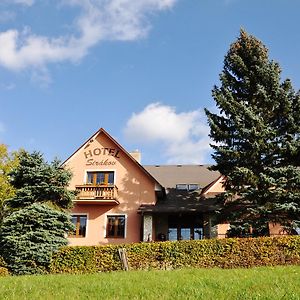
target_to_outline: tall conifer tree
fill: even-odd
[[[31,274],[47,272],[47,269],[51,261],[52,254],[62,246],[67,245],[67,234],[74,229],[70,216],[66,210],[72,206],[72,200],[75,195],[73,191],[69,191],[67,187],[72,176],[71,172],[60,167],[60,162],[56,160],[49,164],[44,159],[41,153],[37,152],[29,153],[25,151],[21,151],[18,156],[19,163],[10,173],[11,184],[15,190],[14,196],[5,202],[5,216],[0,228],[0,253],[6,262],[10,270],[14,274]]]
[[[10,174],[12,187],[13,186],[16,191],[14,197],[7,201],[7,206],[11,209],[17,209],[26,207],[34,203],[45,203],[58,209],[66,209],[72,207],[72,200],[74,197],[74,192],[67,189],[67,187],[72,176],[72,173],[68,170],[61,168],[59,160],[55,160],[49,164],[44,159],[42,154],[38,152],[29,153],[23,150],[19,155],[19,163],[18,167],[12,170]]]
[[[300,220],[300,95],[293,90],[290,80],[281,81],[281,71],[279,65],[268,58],[268,50],[261,41],[241,30],[238,38],[231,46],[224,60],[224,67],[220,77],[221,85],[213,88],[212,95],[220,112],[214,113],[206,109],[210,130],[210,136],[215,143],[211,145],[214,150],[213,157],[216,163],[212,169],[217,170],[226,176],[225,193],[219,197],[223,205],[221,216],[233,225],[239,226],[240,232],[251,227],[257,235],[266,234],[269,223],[279,223],[289,228]]]

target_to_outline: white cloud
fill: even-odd
[[[167,159],[167,163],[176,164],[199,163],[203,163],[207,162],[207,156],[210,151],[209,144],[210,140],[208,136],[209,128],[206,122],[206,118],[201,110],[197,110],[188,112],[176,113],[175,108],[158,103],[152,103],[145,107],[141,112],[133,114],[127,122],[125,129],[125,134],[128,139],[139,144],[158,143],[162,146],[162,150]]]
[[[28,26],[22,31],[11,29],[0,33],[0,65],[10,70],[17,71],[23,70],[29,68],[40,69],[44,69],[47,64],[51,63],[67,61],[76,62],[83,58],[88,53],[89,49],[104,40],[117,40],[126,41],[138,39],[147,35],[150,27],[146,17],[151,13],[171,8],[177,0],[62,0],[62,5],[75,6],[81,8],[81,14],[75,21],[75,32],[71,35],[64,35],[54,38],[34,34]],[[35,1],[25,0],[14,0],[15,3],[33,5]]]

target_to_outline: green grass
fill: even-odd
[[[287,266],[285,267],[266,267],[247,269],[188,269],[168,271],[138,271],[106,273],[87,275],[58,275],[36,276],[0,277],[0,299],[106,299],[202,299],[224,299],[228,300],[235,299],[300,299],[300,266]]]

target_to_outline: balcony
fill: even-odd
[[[77,185],[75,186],[77,193],[76,198],[74,201],[78,204],[97,204],[114,205],[119,204],[118,197],[118,190],[117,186],[113,185],[99,185],[85,184],[83,185]]]

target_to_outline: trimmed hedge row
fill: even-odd
[[[239,239],[221,239],[194,241],[162,242],[128,244],[124,245],[64,247],[54,255],[50,267],[50,273],[70,273],[74,274],[91,273],[122,270],[122,264],[119,257],[118,249],[125,248],[127,253],[129,270],[170,269],[185,267],[206,268],[210,267],[231,268],[235,268],[240,267],[244,268],[260,266],[269,266],[293,264],[300,265],[300,236],[286,236],[284,237],[270,237]]]

